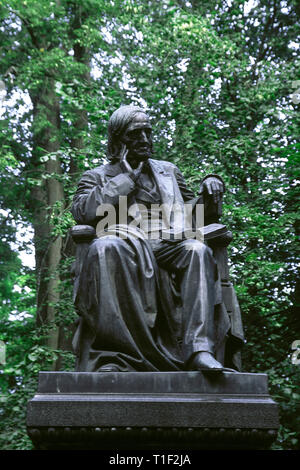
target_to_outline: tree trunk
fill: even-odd
[[[70,34],[73,41],[74,58],[76,62],[84,64],[86,66],[86,70],[79,79],[84,83],[88,83],[90,80],[90,69],[89,65],[90,59],[90,52],[88,48],[82,45],[82,43],[77,39],[76,30],[81,28],[82,25],[88,17],[88,13],[81,8],[83,7],[77,4],[74,8],[74,17]],[[72,150],[73,148],[75,152],[85,147],[84,146],[83,131],[87,129],[88,119],[88,115],[86,109],[74,109],[75,117],[73,124],[73,136],[70,143]],[[70,175],[77,177],[78,168],[75,160],[71,157],[70,166]],[[78,89],[75,87],[73,91],[74,96],[78,95]],[[79,102],[81,98],[78,96]]]
[[[88,13],[83,10],[82,6],[74,5],[73,10],[74,15],[70,32],[70,37],[73,41],[74,58],[76,62],[84,64],[86,69],[79,78],[81,82],[87,84],[90,80],[90,50],[79,41],[76,34],[76,30],[81,28],[82,24],[88,17]],[[78,153],[85,147],[84,136],[84,132],[88,127],[88,113],[83,106],[73,110],[72,137],[70,142],[70,146],[75,156]],[[59,330],[59,334],[58,343],[59,349],[66,351],[72,351],[72,338],[76,329],[76,324],[71,324],[66,327],[62,326]],[[79,171],[76,159],[72,156],[70,157],[69,175],[74,182],[78,179],[78,173]],[[72,249],[72,255],[75,256],[75,245],[71,238],[63,240],[62,255],[66,257],[71,255],[64,250]],[[82,99],[76,86],[73,89],[73,97],[77,97],[79,104]],[[59,357],[56,364],[59,370],[63,365],[62,357]]]
[[[32,198],[34,206],[34,238],[36,254],[37,288],[37,325],[49,324],[51,328],[47,343],[53,349],[58,349],[58,329],[55,323],[55,306],[59,300],[58,286],[59,282],[59,274],[58,270],[61,257],[62,240],[60,235],[53,237],[51,233],[53,229],[50,219],[54,204],[59,202],[61,211],[64,205],[64,192],[62,183],[57,178],[61,173],[61,166],[57,152],[60,146],[60,138],[59,131],[60,125],[59,102],[54,89],[54,80],[48,77],[37,94],[31,96],[34,108],[33,135],[33,162],[38,183],[32,190]],[[41,162],[41,157],[45,157],[45,163]],[[43,175],[47,179],[42,179]]]

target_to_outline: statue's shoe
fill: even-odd
[[[237,371],[233,369],[225,367],[219,362],[215,359],[211,353],[205,352],[201,352],[196,354],[193,358],[188,365],[188,370],[199,371],[206,373],[217,373],[226,372],[237,373]]]
[[[190,362],[189,366],[189,370],[200,371],[220,372],[224,371],[224,368],[222,364],[215,359],[211,353],[205,352],[199,352],[194,356]]]

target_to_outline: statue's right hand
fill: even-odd
[[[121,156],[120,161],[121,167],[124,172],[128,172],[130,174],[134,173],[133,172],[133,170],[131,166],[128,162],[127,160],[128,150],[125,144],[121,152]]]
[[[130,164],[127,160],[128,150],[126,146],[124,144],[124,148],[122,150],[120,162],[122,170],[125,172],[129,173],[129,176],[133,179],[131,180],[136,181],[140,175],[143,168],[144,162],[140,162],[137,169],[133,169]]]

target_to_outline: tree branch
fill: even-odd
[[[13,14],[17,16],[22,22],[28,31],[32,41],[33,45],[38,49],[40,48],[40,45],[32,27],[28,19],[25,17],[19,12],[18,11],[11,8],[8,8],[8,11]]]

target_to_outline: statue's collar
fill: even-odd
[[[152,159],[148,159],[148,163],[151,168],[153,172],[162,173],[166,173],[164,168],[160,161]]]

